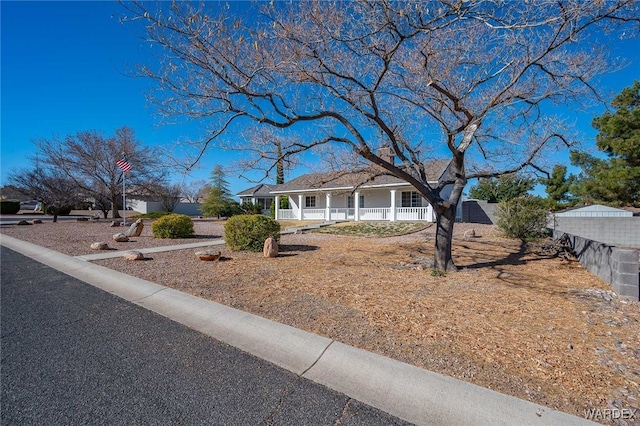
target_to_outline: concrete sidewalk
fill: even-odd
[[[60,271],[265,360],[301,376],[407,421],[421,425],[513,425],[576,425],[595,424],[584,419],[400,362],[378,355],[320,336],[165,287],[4,235],[0,235],[0,244]]]

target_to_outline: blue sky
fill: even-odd
[[[143,144],[171,147],[178,141],[200,137],[195,124],[160,125],[161,119],[146,101],[144,95],[151,83],[147,80],[126,76],[127,69],[146,59],[146,45],[132,33],[130,26],[120,24],[121,7],[116,2],[22,2],[0,1],[1,25],[1,130],[0,185],[5,185],[12,170],[30,167],[29,157],[34,151],[31,141],[37,138],[50,138],[55,135],[63,136],[85,130],[99,130],[110,136],[115,129],[126,125],[132,127]],[[623,57],[632,63],[626,69],[604,77],[601,81],[614,95],[640,77],[640,49],[636,41],[612,41],[610,48],[614,55]],[[186,180],[207,179],[215,164],[230,165],[235,158],[231,152],[217,150],[210,150],[197,170]],[[595,134],[590,125],[593,115],[603,113],[604,107],[600,106],[590,111],[574,114],[578,126],[586,135],[585,148],[593,147]],[[254,184],[229,173],[230,190],[235,193]]]

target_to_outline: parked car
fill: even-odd
[[[36,200],[27,200],[29,201],[24,201],[20,202],[20,209],[23,210],[35,210],[37,206],[38,207],[40,206],[40,202]]]

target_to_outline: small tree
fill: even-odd
[[[173,212],[176,206],[180,201],[181,196],[182,192],[182,187],[177,184],[156,184],[148,188],[154,197],[159,200],[162,206],[163,210],[169,212]]]
[[[53,214],[53,222],[57,222],[57,218],[60,213],[81,202],[86,198],[72,179],[71,179],[63,173],[50,167],[44,167],[37,165],[34,169],[15,172],[9,176],[9,180],[24,193],[29,195],[29,197],[44,203],[47,213]]]
[[[544,236],[548,234],[548,210],[545,202],[542,198],[525,195],[508,200],[500,203],[496,212],[498,220],[497,225],[504,233],[508,238],[517,238],[525,241],[529,241]]]
[[[216,165],[211,174],[211,187],[200,208],[204,216],[210,217],[217,216],[218,218],[223,217],[231,217],[237,210],[237,203],[232,198],[228,186],[228,182],[224,170],[220,165]]]
[[[505,201],[525,195],[529,191],[533,189],[535,180],[514,174],[503,175],[498,178],[493,178],[479,179],[478,184],[470,188],[470,197],[476,199],[485,200],[491,203],[497,203]]]

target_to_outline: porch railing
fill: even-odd
[[[294,220],[298,219],[297,214],[296,215],[297,210],[289,209],[279,209],[278,212],[278,219],[287,220]]]
[[[324,220],[325,218],[326,210],[324,209],[303,209],[303,214],[302,216],[303,220]]]
[[[355,217],[355,209],[351,208],[330,208],[330,220],[335,221],[340,221],[353,220]]]
[[[390,220],[390,208],[360,208],[359,211],[360,220],[379,220],[381,221]]]
[[[396,220],[417,221],[426,221],[432,219],[429,215],[429,207],[402,207],[396,209]]]

